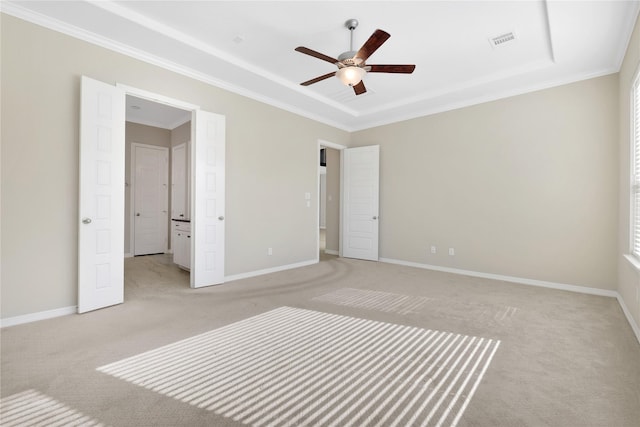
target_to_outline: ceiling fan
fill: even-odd
[[[346,85],[352,86],[356,95],[360,95],[366,92],[366,88],[362,80],[367,72],[378,73],[400,73],[409,74],[414,71],[416,65],[366,65],[366,60],[391,36],[387,32],[377,29],[357,52],[353,50],[353,32],[358,25],[357,19],[350,19],[345,22],[345,26],[349,29],[351,34],[350,45],[350,50],[339,55],[337,59],[323,54],[308,48],[300,46],[295,49],[297,51],[331,63],[337,66],[338,70],[301,83],[302,86],[308,86],[331,77],[336,76]]]

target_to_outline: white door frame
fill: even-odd
[[[205,116],[198,113],[206,113],[197,105],[188,103],[168,97],[144,90],[117,83],[116,87],[122,88],[126,95],[130,95],[184,110],[191,111],[191,152],[189,157],[191,166],[191,175],[189,178],[190,192],[191,196],[189,200],[192,220],[196,214],[196,203],[198,203],[196,191],[198,179],[196,179],[197,171],[194,173],[196,154],[198,150],[211,147],[198,147],[198,139],[196,136],[198,126],[197,119],[198,116]],[[191,239],[191,270],[190,285],[193,289],[195,287],[206,286],[201,283],[196,283],[196,275],[193,274],[194,270],[200,263],[194,262],[195,252],[194,247],[196,238]],[[217,121],[223,124],[215,128],[216,138],[225,138],[225,116],[217,114]],[[200,227],[197,222],[198,220],[196,217],[196,223],[192,223],[192,233],[196,232],[196,228]],[[200,233],[202,239],[205,233]],[[220,218],[224,219],[224,215],[220,215]]]
[[[130,253],[135,257],[135,190],[135,149],[137,147],[141,147],[166,151],[168,157],[169,147],[147,144],[136,142],[132,142],[131,147],[130,160],[130,181],[129,185],[130,191],[130,225],[129,229],[130,233],[129,238],[130,243],[129,244]],[[166,194],[167,222],[166,226],[167,240],[167,245],[165,245],[164,252],[167,253],[168,249],[170,222],[170,216],[168,211],[169,203],[169,192],[168,179],[167,179]],[[166,168],[167,178],[169,173],[168,169],[169,165],[167,161]]]
[[[318,172],[316,175],[317,179],[317,201],[316,205],[318,208],[316,213],[317,217],[316,226],[316,248],[319,248],[320,244],[320,215],[319,211],[320,201],[320,149],[324,147],[334,149],[340,151],[340,196],[341,210],[340,208],[338,251],[341,258],[342,254],[342,226],[343,222],[342,215],[342,195],[343,191],[342,186],[343,179],[342,178],[343,171],[342,164],[342,157],[343,155],[342,150],[348,148],[347,146],[320,139],[318,139],[316,152],[317,154],[316,165]],[[317,249],[316,262],[319,262],[319,251]]]
[[[195,110],[201,109],[198,105],[189,103],[162,95],[141,89],[133,87],[120,83],[116,83],[116,87],[120,88],[125,92],[125,97],[129,95],[177,108],[189,111],[191,111],[191,122],[194,123]],[[133,256],[134,249],[133,242],[133,191],[130,191],[130,205],[131,209],[130,230],[130,238],[129,253]],[[192,130],[191,140],[193,140],[193,125]],[[168,236],[169,240],[172,236]]]

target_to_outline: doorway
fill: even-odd
[[[322,140],[318,142],[318,242],[319,260],[328,255],[336,256],[340,254],[340,228],[341,206],[341,150],[347,147],[341,145]]]
[[[190,132],[192,139],[190,188],[193,194],[190,202],[193,225],[190,249],[190,287],[195,288],[224,283],[225,157],[225,116],[205,111],[196,106],[122,84],[112,85],[82,75],[81,81],[80,132],[78,267],[78,314],[124,302],[125,217],[124,212],[125,192],[131,188],[125,185],[125,154],[126,96],[130,95],[145,100],[189,111],[194,123]]]
[[[153,263],[178,270],[172,277],[181,286],[190,286],[190,273],[188,269],[179,269],[174,263],[176,243],[172,225],[176,204],[186,205],[188,198],[189,169],[185,167],[189,154],[178,150],[183,156],[176,156],[176,147],[186,147],[191,139],[191,111],[133,96],[126,95],[125,160],[127,165],[125,178],[127,191],[125,209],[125,242],[129,242],[129,247],[125,244],[125,252],[129,257],[154,256],[145,260],[127,261],[125,271],[125,286],[139,283],[140,265]],[[190,217],[183,214],[179,220],[188,222]],[[182,205],[179,211],[189,213]]]

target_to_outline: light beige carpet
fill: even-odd
[[[434,425],[489,426],[640,426],[640,348],[615,299],[447,274],[386,264],[326,257],[317,265],[197,290],[188,288],[188,274],[174,267],[166,255],[126,259],[125,304],[112,308],[2,329],[1,425],[224,426],[275,426],[298,425],[337,426],[407,426]]]

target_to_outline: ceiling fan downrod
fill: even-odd
[[[337,66],[350,66],[357,65],[354,60],[357,52],[353,49],[353,41],[354,31],[357,27],[359,23],[357,19],[350,19],[345,22],[345,26],[350,32],[350,44],[349,51],[341,53],[338,57],[339,62],[342,63]]]
[[[357,27],[359,23],[357,19],[350,19],[345,22],[345,27],[349,29],[350,31],[350,51],[353,51],[353,37],[354,31]]]

